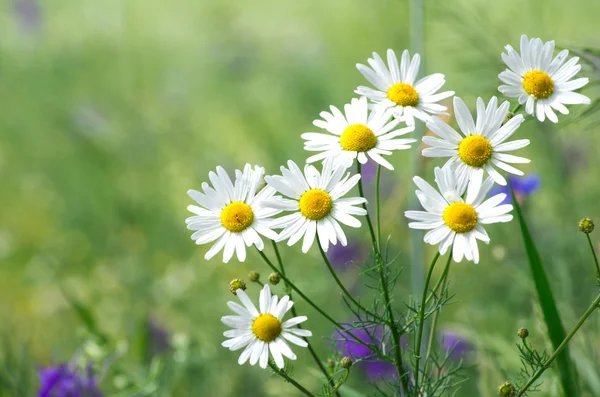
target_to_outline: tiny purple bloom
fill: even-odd
[[[38,0],[17,0],[15,3],[14,9],[17,19],[23,30],[34,33],[40,29],[42,21],[42,12],[41,7]]]
[[[345,269],[347,264],[350,262],[360,262],[364,260],[364,251],[361,245],[356,243],[350,242],[347,246],[342,246],[341,244],[337,244],[330,247],[329,252],[328,250],[327,255],[333,266],[338,269]]]
[[[364,329],[354,329],[346,331],[338,331],[336,334],[337,339],[343,339],[338,342],[338,347],[344,356],[348,356],[355,360],[367,359],[357,364],[366,374],[369,379],[373,381],[384,379],[390,379],[396,376],[396,368],[392,363],[385,361],[382,358],[374,357],[370,349],[357,341],[347,334],[350,333],[365,343],[380,345],[382,344],[382,330],[379,325],[377,328],[368,330]]]
[[[463,337],[459,336],[456,332],[450,330],[446,330],[442,332],[441,339],[441,343],[444,351],[450,353],[450,359],[457,361],[469,354],[473,350],[473,346],[467,341]]]
[[[510,183],[519,202],[523,199],[529,196],[534,192],[539,189],[541,181],[539,175],[534,174],[523,177],[517,177],[510,175],[508,178]],[[502,204],[512,204],[512,200],[509,187],[508,186],[495,186],[490,192],[490,196],[493,196],[502,193],[506,194],[507,196]]]
[[[98,389],[95,378],[92,372],[92,368],[88,367],[84,373],[80,373],[75,370],[70,368],[67,364],[63,364],[56,367],[39,368],[38,372],[40,383],[40,387],[38,391],[38,397],[103,397],[102,392]]]
[[[162,354],[169,350],[170,346],[170,341],[169,343],[170,335],[169,333],[156,319],[152,318],[148,320],[147,327],[148,336],[149,340],[148,343],[148,347],[149,353],[151,357]]]
[[[369,160],[366,164],[362,165],[361,172],[361,176],[363,183],[368,184],[373,183],[375,182],[378,165],[375,161]]]

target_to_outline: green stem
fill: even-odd
[[[549,368],[552,363],[558,356],[567,345],[572,338],[577,332],[587,319],[594,311],[600,303],[600,294],[590,306],[574,327],[569,333],[553,354],[546,361],[543,366],[536,371],[525,385],[520,390],[516,397],[520,397],[523,396],[536,380]]]
[[[517,104],[513,109],[512,111],[513,115],[520,110],[522,106],[521,104]]]
[[[307,344],[307,347],[313,359],[321,371],[325,376],[333,390],[335,389],[336,396],[341,397],[340,393],[337,391],[334,379],[329,374],[327,370],[321,361],[313,348],[307,338],[303,338]],[[271,240],[281,272],[279,273],[284,276],[286,275],[285,268],[277,245],[275,241]],[[291,300],[293,300],[292,293],[291,289],[287,282],[284,280],[287,292]],[[292,306],[291,311],[294,318],[298,316],[295,306]],[[302,324],[298,324],[297,327],[302,329]]]
[[[301,385],[270,361],[269,362],[269,367],[276,373],[289,383],[296,387],[297,389],[307,396],[312,397],[316,397]]]
[[[381,165],[378,164],[376,175],[375,192],[376,214],[376,235],[377,239],[378,249],[381,253],[381,233],[380,210],[380,181]]]
[[[367,213],[366,216],[368,227],[371,237],[374,252],[379,274],[380,282],[382,286],[386,312],[389,320],[388,324],[394,341],[394,364],[396,368],[404,390],[408,391],[409,389],[407,373],[402,364],[402,356],[400,334],[396,323],[394,317],[388,286],[387,278],[385,272],[383,259],[368,211],[366,204],[363,202],[363,207]],[[362,177],[358,183],[358,187],[360,196],[365,198],[362,182]],[[357,173],[361,176],[361,165],[357,160]],[[376,198],[379,199],[379,194],[376,192]],[[377,190],[380,184],[376,184]]]
[[[422,294],[421,305],[419,312],[419,322],[417,332],[417,341],[416,341],[414,357],[415,357],[414,390],[419,390],[419,378],[420,368],[419,364],[420,362],[421,346],[423,333],[425,310],[427,294],[429,285],[433,272],[433,270],[437,261],[440,256],[440,252],[437,252],[429,268]]]
[[[593,256],[597,272],[597,277],[600,281],[600,267],[597,256],[596,251],[594,247],[590,237],[588,233],[586,233],[586,235],[589,245],[591,251]]]
[[[337,275],[320,244],[317,244],[322,257],[329,271],[334,279],[336,283],[340,288],[345,296],[361,310],[365,312],[366,314],[371,316],[375,319],[386,322],[385,320],[378,315],[370,311],[361,305],[352,295],[345,287]]]

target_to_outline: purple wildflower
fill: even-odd
[[[168,331],[154,318],[150,318],[147,323],[148,341],[148,352],[151,357],[162,354],[169,350],[170,346],[170,335]]]
[[[508,177],[510,183],[514,191],[516,197],[520,202],[540,188],[540,177],[534,174],[523,177],[516,177],[512,175]],[[513,204],[508,185],[506,186],[495,186],[490,192],[490,196],[496,195],[502,193],[506,194],[507,196],[503,203],[506,204]]]
[[[16,17],[22,29],[28,32],[36,33],[40,29],[42,21],[42,15],[41,7],[38,0],[16,0],[14,7]]]
[[[375,182],[378,165],[379,164],[374,161],[370,160],[368,162],[361,166],[361,175],[363,183],[368,184],[374,183]]]
[[[42,368],[38,370],[40,382],[40,387],[38,393],[38,397],[103,397],[102,393],[98,387],[90,365],[83,373],[77,371],[66,364],[62,364],[61,366]]]
[[[374,356],[371,350],[347,334],[351,334],[365,343],[378,345],[382,345],[382,328],[379,326],[375,328],[367,330],[362,328],[345,331],[338,331],[336,336],[338,340],[338,348],[342,353],[343,356],[348,356],[355,360],[365,360],[355,364],[365,372],[368,378],[372,381],[383,379],[392,379],[396,374],[396,369],[394,365],[380,357]]]
[[[349,242],[348,246],[342,246],[341,244],[337,244],[333,246],[332,245],[327,253],[328,257],[334,267],[340,269],[344,269],[349,262],[362,262],[364,259],[364,252],[363,248],[360,244]]]
[[[445,352],[449,353],[451,359],[457,361],[469,354],[473,350],[473,346],[467,341],[463,337],[459,336],[456,332],[449,330],[442,331],[441,340],[442,347]]]

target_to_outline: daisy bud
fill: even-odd
[[[529,336],[529,332],[527,328],[520,328],[519,330],[518,328],[517,334],[521,339],[525,339]]]
[[[278,272],[274,272],[270,274],[268,278],[269,283],[273,285],[277,285],[280,281],[281,280],[281,276]]]
[[[243,280],[239,279],[233,279],[229,284],[229,289],[232,294],[237,295],[237,289],[246,290],[246,284]]]
[[[517,392],[515,387],[511,382],[507,381],[505,382],[499,386],[498,391],[498,395],[501,397],[515,397]]]
[[[252,271],[251,271],[248,276],[249,280],[252,282],[258,282],[260,278],[260,274],[258,272]]]
[[[502,125],[504,125],[511,119],[516,115],[512,112],[510,111],[508,112],[507,112],[506,116],[503,122],[502,121]]]
[[[578,227],[580,231],[586,234],[590,234],[594,229],[594,223],[591,218],[585,217],[578,223]]]
[[[344,368],[345,369],[349,369],[352,365],[353,363],[350,357],[345,356],[341,359],[340,363],[340,367]]]
[[[329,359],[327,363],[327,365],[329,369],[329,370],[333,372],[335,369],[336,363],[331,359]]]

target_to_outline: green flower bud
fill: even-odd
[[[517,391],[515,387],[511,382],[507,381],[500,385],[498,389],[498,393],[500,397],[515,397],[517,393]]]
[[[275,285],[276,285],[280,282],[281,278],[281,276],[278,272],[274,272],[270,274],[268,278],[270,284]]]
[[[340,367],[347,369],[351,367],[353,363],[350,357],[344,356],[340,361]]]
[[[507,112],[506,116],[502,124],[503,125],[505,124],[516,115],[510,111],[508,112]]]
[[[246,284],[243,280],[239,279],[233,279],[229,284],[229,289],[232,294],[236,295],[236,291],[239,289],[246,290]]]
[[[521,328],[517,331],[517,335],[522,339],[526,339],[529,335],[529,332],[527,328]]]
[[[249,280],[252,282],[258,282],[260,278],[260,274],[258,272],[252,271],[251,271],[248,276]]]
[[[578,225],[579,230],[584,233],[589,234],[594,230],[594,223],[591,218],[586,217],[581,220]]]

